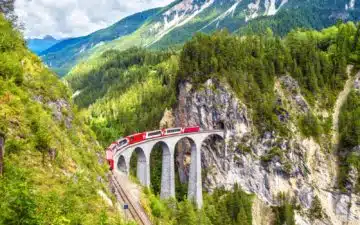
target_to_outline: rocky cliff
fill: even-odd
[[[223,144],[210,140],[203,145],[202,152],[202,162],[204,170],[203,182],[204,188],[210,191],[219,186],[230,188],[237,182],[245,191],[255,194],[260,201],[255,204],[257,211],[254,215],[253,224],[269,224],[271,220],[263,220],[256,218],[269,211],[269,206],[279,205],[278,197],[280,193],[286,193],[293,198],[299,206],[295,213],[296,224],[360,224],[360,196],[350,192],[343,194],[336,188],[337,184],[336,180],[338,171],[337,158],[333,152],[329,136],[323,136],[321,141],[303,137],[300,132],[296,121],[297,117],[306,114],[309,110],[316,111],[307,102],[301,93],[299,86],[295,80],[289,76],[283,76],[276,80],[274,90],[277,96],[277,103],[280,109],[278,115],[281,121],[290,129],[288,135],[280,135],[276,132],[267,132],[260,134],[255,127],[251,118],[251,109],[241,102],[226,84],[215,80],[209,80],[199,88],[194,88],[191,83],[184,82],[179,85],[178,104],[173,112],[177,126],[184,126],[199,125],[204,129],[220,128],[225,130],[225,139]],[[359,89],[359,78],[357,78],[352,86]],[[333,112],[316,112],[328,117]],[[320,209],[321,213],[314,217],[315,208]],[[350,177],[357,178],[357,174],[353,173]],[[182,176],[187,173],[180,172]],[[183,165],[182,170],[187,167]],[[178,158],[178,163],[182,161]]]

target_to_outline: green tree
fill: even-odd
[[[193,205],[189,200],[185,199],[184,201],[179,203],[178,207],[179,207],[177,215],[177,224],[188,225],[198,224],[197,223],[198,220]]]

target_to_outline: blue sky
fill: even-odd
[[[148,9],[167,5],[174,0],[16,0],[15,5],[16,11],[21,21],[25,25],[25,29],[24,33],[26,38],[35,37],[42,37],[46,35],[51,35],[57,38],[73,37],[85,35],[97,30],[108,26],[129,15]]]

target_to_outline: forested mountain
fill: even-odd
[[[131,48],[125,51],[110,50],[74,68],[65,79],[74,92],[74,102],[81,107],[88,125],[94,130],[99,141],[105,146],[122,136],[145,130],[157,129],[161,119],[173,118],[173,126],[190,126],[199,125],[205,129],[213,129],[215,124],[222,123],[226,134],[226,148],[208,144],[202,150],[203,184],[205,189],[214,190],[213,194],[205,195],[203,210],[197,210],[182,197],[186,192],[186,187],[177,176],[177,203],[160,201],[155,195],[147,191],[147,200],[155,221],[168,224],[250,224],[254,221],[266,224],[322,224],[358,224],[359,178],[359,159],[358,149],[360,145],[359,120],[360,58],[360,24],[340,22],[333,26],[320,31],[297,29],[281,37],[268,28],[258,34],[239,37],[226,31],[216,32],[210,35],[197,34],[182,47],[180,52],[166,51],[152,51],[142,48]],[[159,178],[161,171],[161,152],[151,156],[152,190],[156,195],[159,188]],[[176,156],[177,168],[186,170],[186,152]],[[349,97],[343,103],[344,94],[351,90]],[[225,191],[222,186],[233,191]],[[244,190],[252,195],[245,194]]]
[[[27,224],[31,225],[44,224],[122,224],[118,209],[112,206],[106,175],[108,169],[104,162],[102,155],[103,151],[97,142],[94,134],[84,123],[82,118],[70,99],[70,91],[58,78],[54,73],[49,70],[42,64],[40,59],[28,50],[22,37],[0,13],[0,140],[5,139],[5,147],[0,158],[0,224]]]
[[[122,33],[114,32],[106,32],[110,35],[103,38],[103,31],[95,32],[91,37],[100,35],[101,39],[95,38],[95,41],[90,41],[88,36],[74,39],[60,44],[42,54],[44,61],[62,75],[68,71],[80,58],[85,59],[92,55],[99,55],[107,50],[114,49],[124,50],[132,46],[144,47],[153,49],[174,48],[179,47],[197,32],[211,33],[217,30],[226,29],[231,32],[236,32],[242,34],[264,32],[268,26],[273,30],[275,34],[284,35],[292,29],[298,27],[321,29],[336,23],[337,20],[358,20],[360,16],[360,2],[355,0],[330,0],[326,1],[316,0],[311,1],[306,0],[211,0],[184,0],[175,2],[161,9],[155,9],[132,16],[120,21],[117,25],[113,25],[124,31],[124,24],[134,20],[134,26]],[[112,30],[111,27],[104,30]],[[78,43],[73,46],[73,42]]]
[[[51,36],[48,35],[43,38],[39,38],[27,39],[26,40],[27,45],[30,50],[37,54],[39,54],[43,51],[51,47],[60,41]]]
[[[26,43],[13,26],[0,15],[0,138],[5,140],[5,153],[0,162],[0,224],[130,224],[119,216],[119,204],[109,190],[107,174],[108,168],[104,161],[104,148],[121,137],[138,132],[168,127],[200,126],[203,130],[223,129],[224,139],[213,136],[204,141],[200,149],[202,186],[204,191],[203,208],[197,209],[187,197],[191,151],[188,141],[180,142],[174,149],[176,198],[164,200],[159,199],[163,153],[158,145],[153,148],[150,157],[151,188],[144,188],[140,201],[154,224],[209,225],[249,225],[253,224],[280,225],[360,224],[360,23],[352,20],[358,20],[360,5],[358,0],[178,0],[164,8],[151,10],[128,17],[110,27],[86,36],[63,41],[45,51],[42,57],[46,63],[62,74],[77,63],[62,81],[25,47]],[[137,151],[134,151],[130,163],[130,176],[135,176]]]
[[[55,71],[59,74],[62,75],[66,74],[70,68],[76,64],[80,58],[87,57],[89,56],[89,50],[97,46],[103,45],[106,42],[114,40],[126,35],[130,34],[136,30],[150,17],[157,13],[160,9],[152,9],[147,11],[135,14],[131,16],[125,18],[107,28],[100,30],[86,36],[74,38],[70,38],[60,42],[59,43],[44,51],[40,54],[45,63],[49,65]]]

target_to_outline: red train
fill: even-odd
[[[111,171],[114,167],[114,162],[113,157],[116,152],[121,150],[127,146],[151,139],[162,137],[186,133],[195,133],[200,131],[200,126],[195,126],[197,127],[174,128],[163,129],[154,131],[138,133],[122,138],[117,141],[112,143],[106,150],[106,158],[109,164]]]

